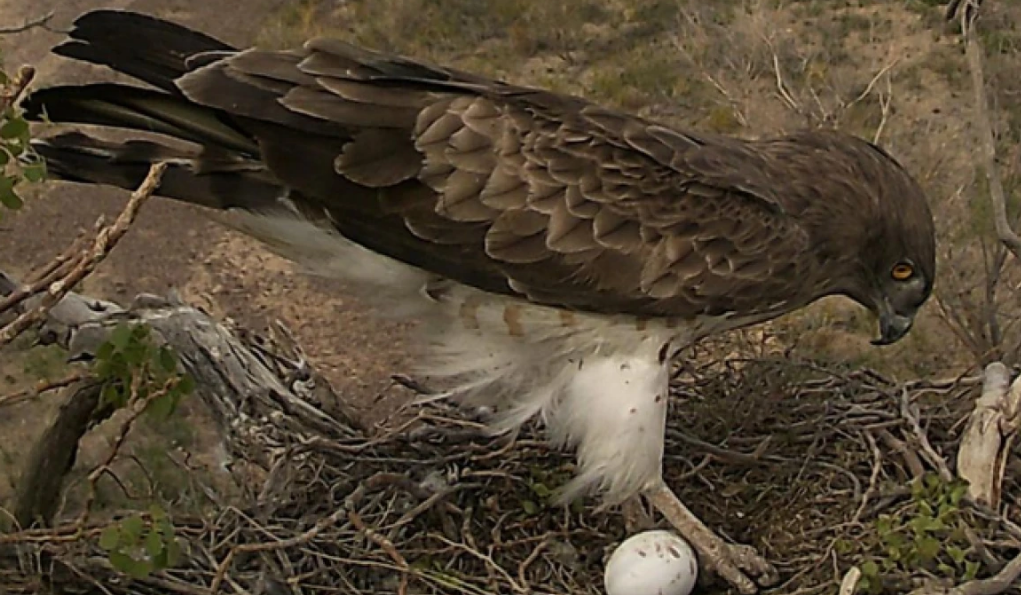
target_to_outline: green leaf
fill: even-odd
[[[860,569],[864,578],[873,578],[878,577],[879,573],[879,568],[877,564],[874,560],[867,560],[861,565]]]
[[[953,562],[959,565],[963,563],[966,557],[967,553],[963,548],[957,546],[951,545],[946,546],[946,552]]]
[[[180,545],[176,538],[169,537],[165,544],[166,563],[165,568],[169,568],[177,565],[180,560],[182,554]]]
[[[182,376],[177,385],[178,389],[182,395],[187,395],[193,393],[195,389],[195,381],[193,377],[188,374]]]
[[[151,400],[146,408],[149,414],[159,419],[165,419],[170,417],[176,409],[177,401],[172,394],[164,394],[158,398]]]
[[[536,514],[539,509],[538,505],[534,502],[530,500],[521,500],[521,506],[526,515],[530,516]]]
[[[108,340],[115,350],[123,352],[131,340],[131,326],[122,322],[117,325],[112,331]]]
[[[11,210],[19,210],[23,205],[23,201],[14,189],[15,179],[0,173],[0,204]]]
[[[531,486],[534,493],[541,498],[548,499],[552,494],[552,490],[542,483],[535,483]]]
[[[27,182],[36,183],[43,181],[46,177],[47,170],[44,162],[40,162],[27,165],[23,168],[22,172]]]
[[[153,503],[149,507],[148,512],[153,521],[158,523],[167,519],[167,513],[159,504]]]
[[[7,152],[2,144],[0,144],[0,167],[7,165],[10,160],[10,154]]]
[[[152,572],[152,564],[144,560],[137,560],[127,555],[120,552],[110,552],[110,562],[115,568],[135,579],[144,579]]]
[[[146,535],[143,541],[144,548],[151,558],[155,558],[165,551],[163,550],[165,549],[162,537],[157,531],[149,531]]]
[[[928,562],[934,560],[939,554],[941,550],[941,542],[935,538],[930,536],[926,536],[916,539],[916,547],[919,558],[923,561]]]
[[[9,139],[27,139],[29,131],[29,125],[27,121],[20,117],[15,117],[0,125],[0,138]]]
[[[162,370],[168,373],[176,372],[177,368],[177,359],[173,350],[166,346],[160,346],[157,352],[157,358],[159,366]]]
[[[110,405],[115,407],[119,407],[123,406],[123,397],[119,384],[113,381],[107,381],[101,390],[100,397],[101,404],[106,405]]]
[[[104,529],[100,535],[99,542],[99,546],[105,550],[110,551],[118,547],[120,542],[121,534],[120,528],[116,525],[111,524]]]
[[[124,519],[121,524],[122,532],[124,539],[124,543],[131,544],[137,544],[145,528],[145,524],[143,520],[140,516],[135,515]]]
[[[965,571],[962,577],[962,581],[969,581],[975,579],[977,576],[980,566],[978,562],[970,561],[965,562]]]

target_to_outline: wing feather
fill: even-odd
[[[553,305],[588,310],[691,317],[709,313],[761,314],[759,308],[782,301],[805,269],[806,234],[773,193],[776,181],[748,145],[722,137],[686,134],[572,97],[508,85],[473,75],[369,51],[334,40],[312,40],[299,52],[243,51],[196,70],[182,78],[182,89],[191,99],[240,116],[294,127],[289,136],[278,128],[250,129],[264,148],[267,165],[286,185],[307,190],[304,199],[320,205],[343,232],[349,219],[371,248],[467,283]],[[314,123],[323,124],[314,132],[339,146],[330,168],[297,172],[304,148],[302,135],[313,133]],[[327,192],[333,176],[348,182],[347,191]]]

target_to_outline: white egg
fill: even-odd
[[[697,579],[698,567],[695,553],[687,542],[672,532],[663,530],[652,530],[633,535],[618,546],[607,562],[604,574],[604,583],[607,595],[688,595],[693,589]]]

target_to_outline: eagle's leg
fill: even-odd
[[[774,567],[750,546],[726,543],[682,503],[668,486],[661,479],[642,490],[643,494],[680,534],[686,538],[698,552],[701,563],[715,572],[738,589],[741,593],[750,594],[757,592],[757,585],[768,586],[775,584],[779,577]]]
[[[655,525],[655,521],[642,497],[639,493],[623,501],[621,505],[625,528],[628,534],[633,534],[652,529]]]

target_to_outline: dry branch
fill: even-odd
[[[985,380],[981,396],[977,399],[959,448],[957,459],[958,475],[969,482],[968,494],[973,500],[994,510],[998,509],[1001,497],[1001,487],[1008,457],[1014,437],[1021,423],[1021,380],[1010,383],[1010,371],[1001,363],[995,362],[985,367]]]
[[[959,14],[965,43],[966,55],[971,75],[974,95],[975,130],[981,145],[980,156],[988,185],[990,199],[992,203],[995,227],[998,238],[1003,244],[1017,259],[1021,260],[1021,239],[1013,229],[1008,219],[1006,195],[998,162],[993,124],[989,114],[989,101],[987,95],[984,68],[984,51],[975,30],[975,24],[979,11],[980,1],[964,0],[965,10],[959,10],[958,6],[961,2],[954,2],[948,11],[948,15]]]
[[[13,321],[0,328],[0,347],[5,346],[24,331],[45,318],[48,310],[54,306],[102,262],[127,231],[137,215],[141,207],[157,189],[167,165],[163,163],[157,163],[152,166],[142,184],[132,194],[128,203],[113,223],[100,229],[94,239],[90,250],[81,252],[68,266],[66,274],[48,285],[39,302],[35,307],[18,315]],[[11,305],[16,304],[20,301],[10,298]]]

